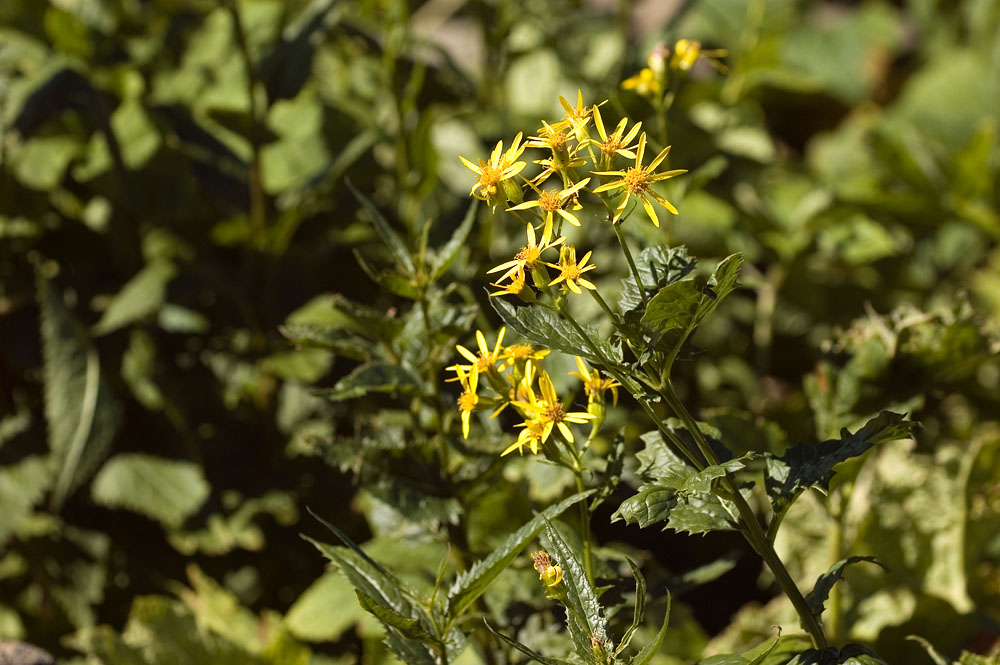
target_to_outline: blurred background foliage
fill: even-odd
[[[474,177],[457,159],[485,156],[496,142],[562,116],[556,95],[607,103],[603,115],[641,120],[660,146],[672,143],[671,166],[691,170],[665,188],[681,213],[659,229],[638,220],[626,229],[636,243],[681,245],[706,260],[745,252],[744,288],[726,302],[695,341],[705,351],[678,368],[683,395],[738,453],[833,437],[886,406],[908,412],[926,428],[916,440],[885,445],[839,476],[828,497],[786,519],[779,546],[804,585],[847,554],[875,554],[889,569],[853,568],[831,614],[831,634],[872,643],[890,663],[928,658],[906,635],[920,633],[946,654],[988,647],[1000,634],[1000,112],[1000,4],[996,0],[820,2],[797,0],[592,1],[462,0],[5,0],[0,12],[0,636],[33,641],[71,662],[174,663],[180,649],[195,663],[390,663],[378,623],[358,606],[352,587],[298,536],[324,532],[306,508],[339,525],[376,558],[428,591],[449,546],[479,557],[572,483],[533,459],[498,459],[498,426],[463,443],[443,369],[474,326],[495,331],[497,318],[485,303],[486,270],[518,249],[522,231],[466,199]],[[696,540],[609,525],[610,505],[592,520],[599,539],[643,561],[651,586],[680,594],[659,663],[691,662],[704,653],[747,649],[769,635],[770,624],[796,625],[751,553],[723,533]],[[562,637],[526,561],[518,561],[485,596],[480,610],[531,646],[559,651]],[[619,83],[643,68],[650,49],[683,37],[728,50],[725,75],[699,62],[664,113]],[[593,248],[598,286],[614,293],[626,269],[600,219],[585,219],[578,244]],[[383,214],[416,261],[383,244],[373,210]],[[462,461],[442,469],[436,446],[443,442]],[[619,426],[637,420],[626,402],[610,416]]]

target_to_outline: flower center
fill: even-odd
[[[459,397],[457,401],[460,411],[472,411],[478,403],[478,397],[475,393],[467,392],[463,392]]]
[[[627,170],[624,177],[625,188],[632,194],[637,195],[643,193],[648,189],[651,183],[650,175],[644,168],[632,167]]]
[[[509,357],[515,360],[522,360],[530,357],[533,353],[533,347],[528,344],[515,344],[507,347],[507,353]]]
[[[560,402],[556,402],[555,404],[547,406],[547,407],[543,414],[545,419],[555,424],[561,422],[565,419],[566,415]]]
[[[491,194],[496,192],[496,185],[502,178],[502,169],[497,168],[493,164],[481,163],[480,166],[481,172],[479,184],[485,191]]]
[[[480,353],[477,359],[477,369],[479,373],[485,373],[492,368],[494,363],[493,358],[489,355],[484,354]]]
[[[579,265],[575,264],[569,264],[562,266],[561,271],[562,274],[567,281],[576,280],[580,278],[582,274],[582,271]]]
[[[603,153],[609,155],[613,154],[624,147],[622,141],[617,137],[613,135],[600,145],[600,147]]]
[[[515,256],[515,260],[521,262],[526,266],[530,267],[540,259],[540,248],[536,245],[525,245]]]
[[[539,207],[544,211],[552,213],[560,209],[561,205],[560,196],[559,192],[549,191],[541,192],[539,199]]]

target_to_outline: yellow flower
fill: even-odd
[[[577,103],[575,107],[571,106],[569,102],[560,95],[558,99],[566,114],[564,118],[553,126],[561,129],[570,128],[574,129],[575,136],[579,139],[583,138],[584,134],[583,129],[589,120],[592,112],[592,108],[583,105],[582,91],[578,89]]]
[[[648,67],[642,69],[639,73],[625,80],[620,84],[622,89],[629,90],[633,90],[638,94],[645,97],[654,97],[662,92],[662,83],[652,70]]]
[[[527,419],[522,423],[515,426],[524,428],[519,434],[518,439],[501,453],[501,457],[506,455],[516,450],[518,453],[523,455],[523,449],[526,445],[533,454],[537,454],[542,444],[546,426],[544,422],[536,419]]]
[[[557,214],[575,226],[581,226],[579,219],[563,207],[569,202],[574,202],[579,210],[578,195],[579,191],[591,180],[587,178],[568,188],[559,191],[549,190],[539,190],[537,186],[529,182],[531,186],[540,195],[537,200],[527,201],[507,209],[508,211],[519,210],[525,210],[529,208],[536,207],[545,213],[544,222],[543,238],[550,237],[553,229],[553,215]]]
[[[501,348],[506,328],[502,327],[498,334],[495,346],[491,352],[482,331],[476,330],[476,336],[479,351],[478,355],[461,345],[456,346],[457,351],[465,358],[470,361],[471,365],[462,365],[456,364],[446,369],[454,371],[459,375],[457,380],[461,380],[462,373],[467,374],[475,370],[477,374],[494,371]]]
[[[559,584],[563,576],[562,568],[557,565],[553,565],[549,554],[544,551],[538,551],[531,554],[533,562],[533,566],[539,574],[539,579],[545,582],[546,586],[553,587]]]
[[[478,175],[479,179],[471,188],[470,195],[482,200],[491,202],[495,208],[498,200],[497,193],[497,186],[504,181],[514,177],[527,165],[525,161],[515,161],[523,152],[526,146],[521,144],[522,134],[518,133],[508,150],[503,153],[503,140],[499,141],[495,147],[488,162],[479,159],[477,165],[460,156],[461,161],[470,169]]]
[[[534,162],[542,166],[544,170],[531,181],[537,185],[547,180],[550,175],[557,172],[563,172],[567,169],[585,164],[585,160],[577,158],[577,152],[581,145],[572,143],[576,135],[582,131],[589,119],[582,119],[571,125],[564,125],[560,123],[553,125],[543,122],[538,136],[529,137],[526,146],[551,150],[551,157],[540,160]]]
[[[467,374],[464,370],[458,370],[458,379],[461,383],[463,390],[457,401],[458,406],[461,416],[463,436],[467,440],[469,433],[471,412],[477,407],[479,399],[476,391],[478,380],[478,371],[475,364]]]
[[[518,362],[522,362],[530,360],[540,361],[550,353],[549,349],[540,349],[536,350],[531,344],[523,343],[508,345],[499,357],[507,361],[507,365],[511,366]]]
[[[520,249],[513,259],[489,270],[486,274],[507,270],[507,272],[498,279],[499,283],[518,272],[524,273],[525,269],[530,269],[543,263],[540,257],[543,252],[564,242],[565,237],[560,237],[549,243],[549,236],[543,234],[540,244],[536,243],[535,229],[531,224],[526,224],[527,244]]]
[[[542,370],[538,381],[541,394],[540,399],[532,389],[528,395],[528,402],[514,402],[513,404],[533,416],[524,422],[526,430],[533,427],[537,429],[540,422],[541,426],[540,442],[544,443],[550,435],[553,429],[557,428],[567,442],[573,444],[573,434],[566,423],[583,423],[594,418],[592,414],[585,412],[566,412],[558,398],[548,373]]]
[[[560,270],[560,275],[549,283],[553,285],[563,281],[573,293],[581,294],[580,285],[591,290],[596,290],[596,286],[582,276],[584,272],[594,269],[595,265],[586,265],[592,253],[588,251],[580,261],[576,261],[575,246],[564,246],[560,252],[560,264],[551,266]]]
[[[593,139],[587,140],[590,144],[599,148],[609,164],[616,154],[634,160],[636,156],[633,150],[633,146],[629,145],[638,133],[642,123],[636,123],[628,133],[624,134],[625,127],[627,126],[628,118],[622,118],[614,132],[609,136],[606,132],[599,109],[595,105],[594,110],[595,125],[601,139],[600,143]]]
[[[663,149],[648,166],[641,166],[646,142],[646,133],[640,136],[636,152],[635,166],[623,171],[593,172],[597,175],[613,175],[621,179],[600,186],[594,189],[595,193],[621,188],[624,193],[615,211],[614,222],[617,223],[625,209],[631,196],[638,196],[642,202],[647,214],[655,226],[659,226],[658,218],[649,199],[650,196],[673,214],[678,214],[677,209],[667,200],[652,189],[653,183],[688,172],[684,169],[673,170],[662,173],[654,173],[655,169],[669,153],[670,146]]]
[[[524,300],[530,302],[534,300],[534,294],[531,290],[531,288],[526,286],[526,281],[525,274],[522,268],[518,266],[513,274],[509,273],[504,276],[510,276],[511,280],[506,286],[500,283],[491,283],[491,285],[502,290],[488,294],[491,297],[506,295],[516,295]]]
[[[681,39],[676,42],[669,66],[672,70],[686,72],[690,71],[699,58],[705,59],[720,72],[725,73],[729,69],[718,60],[722,57],[726,57],[727,53],[726,49],[702,50],[700,41]]]
[[[602,378],[598,370],[589,368],[583,359],[577,356],[576,361],[580,372],[570,372],[570,375],[578,377],[583,381],[585,391],[588,397],[588,412],[598,417],[603,412],[604,394],[610,388],[613,398],[613,404],[617,405],[618,389],[621,385],[617,380],[610,378]]]

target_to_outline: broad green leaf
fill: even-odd
[[[538,533],[544,526],[546,521],[555,518],[569,507],[591,495],[593,490],[571,496],[539,513],[515,532],[509,535],[505,541],[484,559],[477,562],[456,580],[449,591],[447,605],[447,613],[451,620],[455,620],[481,595],[518,554]]]
[[[806,600],[814,615],[819,619],[824,609],[824,605],[832,588],[842,577],[847,566],[865,561],[881,565],[873,556],[851,556],[836,563],[823,575],[818,578],[813,588],[806,596]]]
[[[653,640],[645,645],[635,656],[631,661],[629,665],[647,665],[658,652],[665,638],[669,623],[671,611],[672,598],[668,589],[666,592],[666,607],[663,625]]]
[[[62,180],[67,166],[78,156],[82,149],[78,139],[68,133],[49,136],[38,136],[27,140],[22,146],[12,151],[10,159],[13,172],[24,186],[41,191],[50,191],[58,186]]]
[[[397,365],[381,362],[375,362],[357,367],[352,373],[342,379],[331,389],[316,392],[320,395],[334,402],[356,398],[372,392],[406,393],[416,391],[420,385],[419,380],[409,371]]]
[[[115,456],[104,465],[95,477],[92,488],[92,498],[97,504],[110,508],[124,508],[141,514],[171,527],[179,527],[186,519],[200,508],[210,493],[210,487],[199,466],[191,462],[167,459],[149,455],[128,453]]]
[[[365,616],[363,610],[354,603],[356,592],[348,579],[337,571],[331,571],[326,573],[312,584],[292,605],[285,617],[285,624],[297,638],[313,642],[334,642],[349,628]]]
[[[359,603],[364,609],[372,614],[386,625],[399,631],[402,636],[421,641],[439,643],[439,639],[427,631],[419,618],[408,617],[380,603],[362,591],[356,589],[355,592]]]
[[[875,445],[886,442],[911,437],[918,426],[915,422],[905,420],[906,415],[883,411],[852,435],[846,428],[842,430],[840,440],[830,440],[814,445],[798,443],[787,450],[782,458],[768,457],[765,486],[776,514],[783,512],[800,493],[810,487],[816,486],[825,491],[828,487],[834,466],[848,459],[859,456]]]
[[[622,358],[621,349],[609,343],[606,336],[590,325],[582,326],[587,339],[569,323],[554,312],[539,306],[516,307],[501,298],[490,298],[491,303],[506,325],[528,340],[543,347],[582,357],[597,367],[606,368],[608,362],[619,363]],[[631,392],[641,392],[639,385],[632,380],[625,387]],[[592,342],[596,351],[588,343],[587,338]]]
[[[378,285],[396,295],[413,300],[419,300],[420,294],[412,278],[400,273],[390,270],[380,271],[369,265],[359,250],[355,248],[353,253],[357,262],[364,272]]]
[[[349,579],[356,589],[379,601],[384,605],[399,612],[410,611],[411,604],[401,591],[397,580],[371,563],[367,556],[347,547],[329,545],[304,536],[306,540],[310,542],[325,556],[338,566],[343,574]]]
[[[637,524],[642,528],[668,519],[671,511],[677,502],[676,493],[674,489],[659,485],[643,485],[636,494],[624,501],[612,516],[611,521],[623,520],[630,524]]]
[[[436,281],[443,276],[466,242],[476,219],[476,214],[478,210],[478,201],[474,201],[469,207],[463,220],[447,243],[438,250],[431,265],[431,282]]]
[[[326,142],[323,137],[324,110],[314,90],[310,88],[304,90],[293,99],[284,99],[276,102],[270,109],[266,124],[281,138],[266,145],[261,152],[261,178],[263,187],[268,194],[275,195],[307,189],[313,183],[323,179],[332,162],[332,158]]]
[[[69,495],[89,477],[109,451],[118,423],[118,416],[110,387],[102,374],[98,355],[85,331],[75,320],[52,285],[40,273],[37,277],[38,299],[41,311],[41,332],[44,364],[43,373],[45,384],[45,412],[48,425],[48,442],[54,463],[55,482],[51,500],[53,508],[58,509]]]
[[[157,260],[150,263],[126,283],[118,294],[114,296],[104,311],[100,320],[94,327],[94,335],[104,335],[149,315],[158,310],[164,301],[167,286],[176,274],[176,268],[171,262],[164,260]]]
[[[587,573],[576,551],[570,548],[559,532],[550,521],[546,520],[543,542],[561,567],[563,571],[562,585],[566,590],[564,602],[567,608],[567,624],[578,655],[584,662],[601,665],[606,661],[609,642],[607,634],[607,622],[593,586],[588,578]]]
[[[404,268],[411,276],[415,270],[410,252],[402,238],[394,230],[371,200],[354,187],[349,181],[345,181],[347,187],[367,212],[378,234],[394,254],[400,267]]]
[[[688,257],[686,247],[671,248],[664,245],[656,245],[643,250],[636,259],[636,268],[648,299],[665,287],[678,281],[688,275],[695,268],[695,261]],[[622,281],[622,289],[618,304],[621,314],[641,310],[642,302],[639,288],[632,274]]]
[[[619,645],[615,650],[616,656],[622,652],[630,643],[635,632],[641,623],[644,616],[645,608],[646,582],[637,565],[633,562],[631,558],[626,557],[626,560],[630,567],[634,578],[636,582],[636,592],[632,624],[630,626],[623,635]]]
[[[491,633],[498,637],[502,641],[534,661],[546,665],[570,665],[570,661],[542,656],[527,646],[501,633],[492,627],[489,623],[484,620],[485,624]]]

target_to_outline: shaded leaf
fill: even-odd
[[[431,634],[423,627],[419,618],[413,618],[405,616],[386,606],[379,603],[370,596],[359,590],[354,590],[360,605],[386,625],[396,629],[405,637],[427,642],[440,642],[440,640]]]
[[[463,220],[446,244],[438,250],[431,264],[431,281],[435,281],[443,276],[466,242],[476,219],[476,213],[478,209],[478,201],[474,200],[469,207]]]
[[[836,563],[823,575],[818,578],[814,587],[806,596],[806,600],[814,615],[819,619],[824,609],[824,605],[832,588],[842,577],[847,566],[860,562],[865,561],[881,565],[873,556],[851,556]]]
[[[614,652],[616,656],[628,647],[635,632],[641,623],[644,616],[645,608],[646,584],[645,579],[636,565],[630,558],[626,557],[626,560],[630,567],[634,578],[636,582],[636,593],[634,606],[633,619],[632,623],[623,635],[620,643]]]
[[[118,425],[118,414],[114,404],[111,389],[102,373],[98,356],[83,328],[76,322],[51,284],[39,274],[37,278],[38,299],[41,311],[41,326],[44,366],[43,375],[45,382],[45,413],[48,424],[48,444],[53,457],[56,478],[51,501],[54,508],[58,509],[66,498],[90,476],[108,452]]]
[[[688,257],[686,247],[671,248],[664,245],[656,245],[643,250],[636,259],[636,268],[648,298],[652,297],[663,288],[687,276],[695,266],[695,261]],[[642,302],[639,287],[632,275],[622,281],[622,290],[618,303],[621,314],[641,310]]]
[[[484,620],[485,624],[490,631],[502,641],[533,660],[544,665],[570,665],[570,661],[542,656],[527,646],[501,633],[492,627],[489,623]]]
[[[394,230],[371,200],[354,187],[349,181],[345,181],[349,190],[360,203],[367,212],[378,234],[396,257],[398,264],[412,275],[415,270],[410,252],[402,238]]]
[[[419,388],[419,379],[406,369],[398,365],[381,362],[374,362],[357,367],[353,372],[339,381],[332,389],[317,391],[317,394],[335,402],[356,398],[372,392],[412,392]]]

